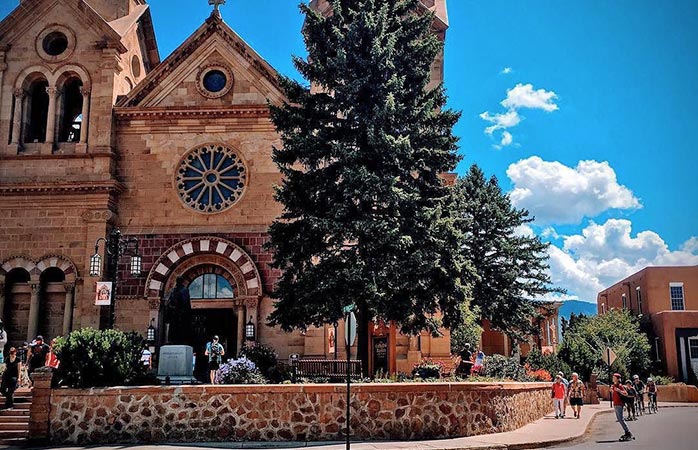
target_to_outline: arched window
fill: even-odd
[[[44,78],[33,82],[28,91],[29,97],[27,102],[28,108],[25,117],[29,120],[26,129],[25,142],[31,143],[34,142],[45,142],[46,138],[46,130],[48,114],[49,95],[46,91],[49,83]]]
[[[64,84],[63,92],[61,118],[61,132],[59,138],[60,142],[78,142],[80,139],[80,135],[82,127],[82,112],[83,98],[80,90],[83,84],[81,80],[77,78],[72,78]]]
[[[205,274],[198,277],[191,282],[188,287],[191,299],[229,299],[234,298],[234,294],[232,286],[225,278],[220,275],[214,274]]]

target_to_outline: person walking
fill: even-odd
[[[17,356],[17,351],[15,347],[11,347],[9,350],[9,356],[5,362],[6,368],[2,376],[2,381],[0,385],[0,391],[6,398],[5,409],[13,409],[14,405],[14,393],[17,388],[20,375],[22,368],[22,364],[20,360]]]
[[[623,398],[629,396],[625,388],[621,383],[621,375],[616,372],[613,376],[613,383],[610,388],[614,410],[617,420],[624,431],[624,433],[619,440],[624,441],[633,440],[634,438],[627,425],[624,419],[624,403]]]
[[[586,390],[584,383],[580,380],[577,373],[573,373],[571,382],[569,384],[567,397],[572,408],[574,413],[575,418],[580,419],[581,410]]]
[[[6,344],[7,346],[8,339],[7,334],[4,328],[4,324],[2,320],[0,318],[0,364],[5,362],[4,361],[4,351]]]
[[[219,342],[219,337],[216,335],[214,335],[212,341],[206,345],[205,355],[208,356],[208,362],[210,378],[211,384],[215,384],[215,375],[219,368],[222,361],[222,357],[225,353],[223,346]]]
[[[565,394],[565,388],[560,375],[557,375],[555,381],[552,386],[551,396],[553,400],[555,415],[556,419],[560,418],[564,418],[563,409]]]
[[[561,380],[565,388],[565,396],[563,400],[562,411],[562,418],[564,418],[566,414],[567,400],[567,396],[568,392],[569,382],[565,377],[564,373],[561,371],[559,371],[558,374],[561,378]]]
[[[37,369],[46,365],[47,360],[47,356],[49,352],[49,347],[44,341],[42,336],[39,334],[30,346],[31,351],[31,355],[28,360],[28,374],[31,381],[32,379],[32,373]],[[33,380],[32,383],[33,386]]]
[[[470,376],[473,365],[472,357],[472,353],[470,349],[470,343],[465,343],[464,347],[460,353],[460,360],[457,371],[459,376],[462,376],[463,378],[467,378]]]

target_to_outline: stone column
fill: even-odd
[[[23,113],[23,100],[26,96],[26,92],[22,89],[15,89],[13,93],[15,97],[15,103],[14,110],[12,131],[11,144],[15,145],[19,145],[21,141],[21,128]]]
[[[65,307],[63,321],[63,327],[62,332],[64,336],[69,333],[71,328],[74,297],[73,290],[75,286],[74,283],[64,283],[64,288],[66,293],[65,300]]]
[[[91,91],[89,86],[84,86],[80,88],[80,92],[83,98],[82,107],[82,122],[80,132],[80,138],[79,143],[83,144],[87,143],[89,116],[90,97]]]
[[[42,367],[33,372],[32,376],[33,380],[32,401],[30,408],[30,412],[28,430],[28,439],[33,444],[40,444],[48,442],[49,438],[50,406],[52,372],[50,368],[46,367]]]
[[[0,283],[0,320],[4,320],[5,296],[5,285],[4,283]]]
[[[245,311],[243,306],[238,306],[237,311],[237,339],[236,352],[236,356],[239,354],[245,339],[244,329],[245,327]]]
[[[31,342],[36,336],[38,328],[39,314],[39,298],[40,284],[37,282],[31,282],[31,295],[30,299],[29,320],[27,337],[27,341]]]
[[[48,144],[53,144],[55,139],[55,131],[56,109],[56,97],[60,91],[55,87],[47,87],[46,91],[49,97],[48,110],[47,124],[46,129],[46,138],[45,142]]]

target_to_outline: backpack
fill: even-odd
[[[624,405],[633,404],[635,399],[635,390],[632,388],[626,388],[627,395],[623,395],[622,393],[619,393],[622,401],[623,401]]]

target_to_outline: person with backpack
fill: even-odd
[[[643,413],[645,412],[645,408],[644,395],[646,386],[640,379],[638,375],[633,375],[633,386],[638,396],[638,406]]]
[[[18,383],[22,369],[22,365],[21,361],[17,356],[17,351],[15,347],[11,347],[9,350],[9,356],[5,363],[5,371],[2,375],[2,381],[0,384],[0,391],[6,398],[5,409],[11,410],[14,406],[14,392],[18,387]]]
[[[208,364],[211,384],[215,384],[215,377],[216,373],[220,367],[222,361],[222,357],[225,353],[223,346],[219,342],[219,337],[216,335],[214,335],[211,342],[207,343],[205,353],[206,356],[208,356],[209,363]]]
[[[624,434],[618,439],[621,441],[626,441],[633,440],[634,438],[627,425],[624,419],[624,398],[629,397],[629,395],[625,388],[621,383],[621,375],[616,372],[613,376],[613,383],[610,388],[614,411],[618,422],[624,431]]]

